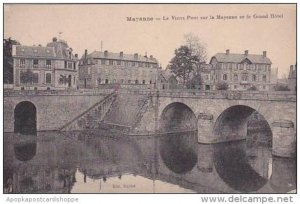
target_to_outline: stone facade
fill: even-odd
[[[158,62],[151,54],[150,57],[138,55],[137,53],[133,54],[126,54],[122,52],[118,53],[114,53],[106,51],[102,52],[98,51],[95,51],[90,54],[88,54],[86,49],[85,53],[79,63],[79,88],[93,88],[102,87],[108,84],[123,85],[121,86],[133,84],[137,86],[141,85],[142,86],[154,87],[157,80],[158,69],[162,69],[158,66]]]
[[[253,54],[249,54],[247,49],[244,54],[231,54],[229,50],[226,50],[226,53],[217,53],[211,58],[210,63],[212,66],[211,76],[214,84],[216,84],[224,82],[228,84],[230,90],[247,90],[252,88],[258,90],[265,91],[270,90],[271,80],[271,65],[272,63],[266,54],[265,50],[262,55]]]
[[[39,46],[35,46],[13,45],[12,52],[13,59],[14,77],[14,85],[15,89],[21,90],[25,89],[29,90],[36,89],[40,90],[76,88],[77,68],[77,55],[72,53],[72,48],[69,47],[66,41],[61,40],[57,40],[57,38],[53,38],[52,42],[48,43],[46,47]]]

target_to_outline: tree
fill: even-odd
[[[225,82],[220,82],[216,84],[216,89],[219,90],[228,90],[229,87],[227,83]]]
[[[290,91],[289,87],[285,84],[278,84],[274,86],[274,90],[277,91]]]
[[[195,75],[191,80],[187,82],[188,87],[190,87],[192,89],[200,89],[201,85],[203,84],[203,80],[201,76],[202,75]]]
[[[63,75],[60,75],[59,82],[59,84],[63,84],[64,85],[68,84],[68,80],[67,76]]]
[[[26,85],[27,86],[28,84],[32,84],[33,82],[33,72],[31,70],[27,69],[26,71],[21,71],[20,74],[20,82]]]
[[[5,84],[12,84],[13,82],[13,65],[12,50],[12,46],[15,45],[19,45],[21,44],[17,41],[10,38],[3,40],[3,79]]]
[[[185,44],[191,51],[193,56],[197,56],[199,60],[199,63],[204,63],[206,61],[207,57],[206,45],[200,41],[199,37],[194,35],[191,33],[184,35],[185,40]]]
[[[174,74],[176,78],[181,78],[183,81],[183,85],[185,86],[187,81],[189,80],[190,74],[193,70],[193,66],[197,63],[200,61],[199,60],[197,56],[193,56],[190,48],[186,46],[181,46],[181,47],[175,50],[175,57],[172,58],[169,65],[172,74],[173,73]]]

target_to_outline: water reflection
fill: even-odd
[[[90,131],[88,132],[76,132],[65,134],[56,132],[38,133],[36,139],[31,141],[24,141],[24,137],[17,134],[5,134],[4,145],[4,193],[114,193],[118,192],[131,193],[139,192],[148,193],[175,192],[189,193],[193,192],[202,193],[231,193],[248,192],[271,193],[283,193],[296,189],[296,164],[294,159],[272,157],[269,147],[248,145],[248,141],[233,142],[210,145],[197,144],[197,133],[180,133],[164,135],[135,137],[110,134],[106,132]]]
[[[255,154],[247,154],[246,149],[246,144],[244,140],[240,142],[231,142],[219,144],[215,145],[214,161],[216,170],[224,182],[234,189],[243,192],[252,192],[256,191],[267,183],[268,179],[268,165],[265,166],[260,166],[261,163],[265,163],[268,164],[269,155],[259,155],[259,157]],[[253,150],[250,152],[253,153]]]
[[[197,142],[196,135],[192,133],[188,133],[184,135],[180,134],[169,134],[164,136],[160,138],[160,147],[159,145],[160,154],[162,158],[165,165],[172,171],[179,174],[184,174],[193,169],[197,162]]]

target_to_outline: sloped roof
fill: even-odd
[[[48,58],[52,58],[56,57],[56,55],[55,51],[53,47],[48,47],[32,46],[16,45],[16,51],[15,56],[24,57],[35,57]]]
[[[30,46],[20,45],[16,45],[16,51],[14,56],[20,57],[37,58],[49,58],[66,59],[70,60],[71,59],[76,59],[76,58],[72,52],[71,53],[71,58],[69,56],[69,52],[73,50],[70,49],[65,41],[54,41],[56,42],[52,42],[48,43],[46,47],[38,46]]]
[[[222,53],[217,53],[210,59],[217,58],[215,59],[219,62],[232,63],[240,63],[245,60],[248,59],[250,62],[255,63],[268,64],[272,64],[271,60],[267,57],[262,56],[264,55],[247,54],[249,55],[242,54],[228,53],[230,54]]]
[[[118,60],[122,59],[123,60],[134,61],[145,62],[158,63],[157,59],[154,58],[150,59],[150,57],[146,57],[144,56],[138,55],[138,59],[134,58],[134,54],[123,54],[123,57],[120,57],[120,53],[116,53],[108,52],[107,57],[104,56],[104,52],[99,51],[95,51],[87,55],[87,58],[98,58],[113,59]],[[84,55],[83,56],[84,58]]]

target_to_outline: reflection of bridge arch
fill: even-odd
[[[36,134],[37,128],[37,112],[36,107],[32,102],[28,101],[23,101],[19,103],[18,103],[14,109],[14,131],[15,133],[28,134]]]
[[[178,102],[174,102],[169,104],[163,109],[161,115],[160,113],[159,129],[162,131],[187,130],[196,130],[197,128],[197,119],[193,110],[187,105],[183,103]]]

